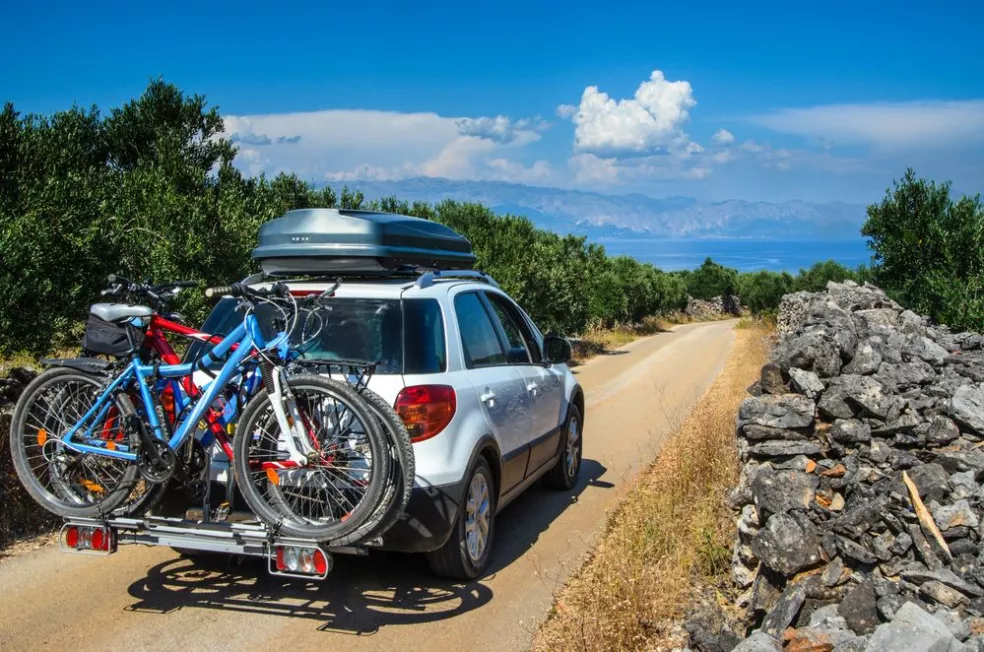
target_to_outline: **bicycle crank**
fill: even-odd
[[[156,439],[151,443],[153,450],[142,450],[137,459],[138,470],[141,476],[150,483],[159,484],[167,482],[174,474],[177,464],[177,456],[165,441]]]

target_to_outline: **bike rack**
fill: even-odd
[[[335,554],[368,555],[366,548],[355,546],[325,546],[316,541],[291,537],[278,536],[266,525],[257,521],[247,522],[202,522],[166,517],[151,517],[139,518],[117,517],[103,520],[79,518],[66,519],[65,526],[94,527],[108,527],[112,529],[118,544],[135,544],[153,546],[165,546],[199,551],[269,558],[276,546],[291,547],[320,548],[328,556]]]

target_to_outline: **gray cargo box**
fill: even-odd
[[[251,256],[259,262],[265,274],[277,275],[387,274],[408,267],[435,269],[471,269],[475,260],[469,241],[443,224],[401,215],[338,209],[299,209],[261,225],[258,244]]]

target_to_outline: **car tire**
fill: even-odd
[[[572,403],[563,427],[560,455],[554,467],[549,470],[543,477],[543,485],[549,488],[559,490],[572,490],[576,484],[580,473],[583,451],[583,421],[581,413],[578,407]]]
[[[494,541],[495,525],[495,512],[497,504],[497,487],[488,462],[480,455],[467,476],[459,504],[455,525],[447,542],[439,549],[425,554],[432,573],[441,577],[459,580],[473,580],[480,576],[487,567]]]

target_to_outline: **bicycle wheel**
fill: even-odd
[[[287,381],[315,451],[307,461],[299,465],[290,462],[285,440],[276,419],[270,397],[264,388],[248,403],[235,436],[233,464],[237,486],[257,517],[283,534],[325,542],[340,539],[359,529],[376,512],[388,478],[390,461],[386,440],[366,402],[347,385],[314,375],[290,376]]]
[[[102,390],[102,383],[100,378],[67,368],[56,368],[45,371],[29,384],[16,406],[12,420],[10,438],[12,460],[17,474],[26,490],[42,507],[62,517],[101,517],[110,513],[124,501],[132,490],[138,471],[134,462],[102,455],[73,451],[64,445],[61,439],[95,403]],[[93,430],[95,437],[118,444],[125,444],[132,452],[139,447],[139,436],[120,415],[133,411],[128,398],[120,394]]]
[[[410,436],[403,422],[390,405],[377,394],[365,387],[357,392],[367,403],[370,409],[376,417],[382,430],[386,434],[391,462],[391,468],[384,495],[375,513],[361,528],[347,537],[353,542],[371,540],[383,535],[397,520],[407,506],[413,490],[415,475],[415,458]],[[338,545],[345,545],[346,541],[339,541]]]

